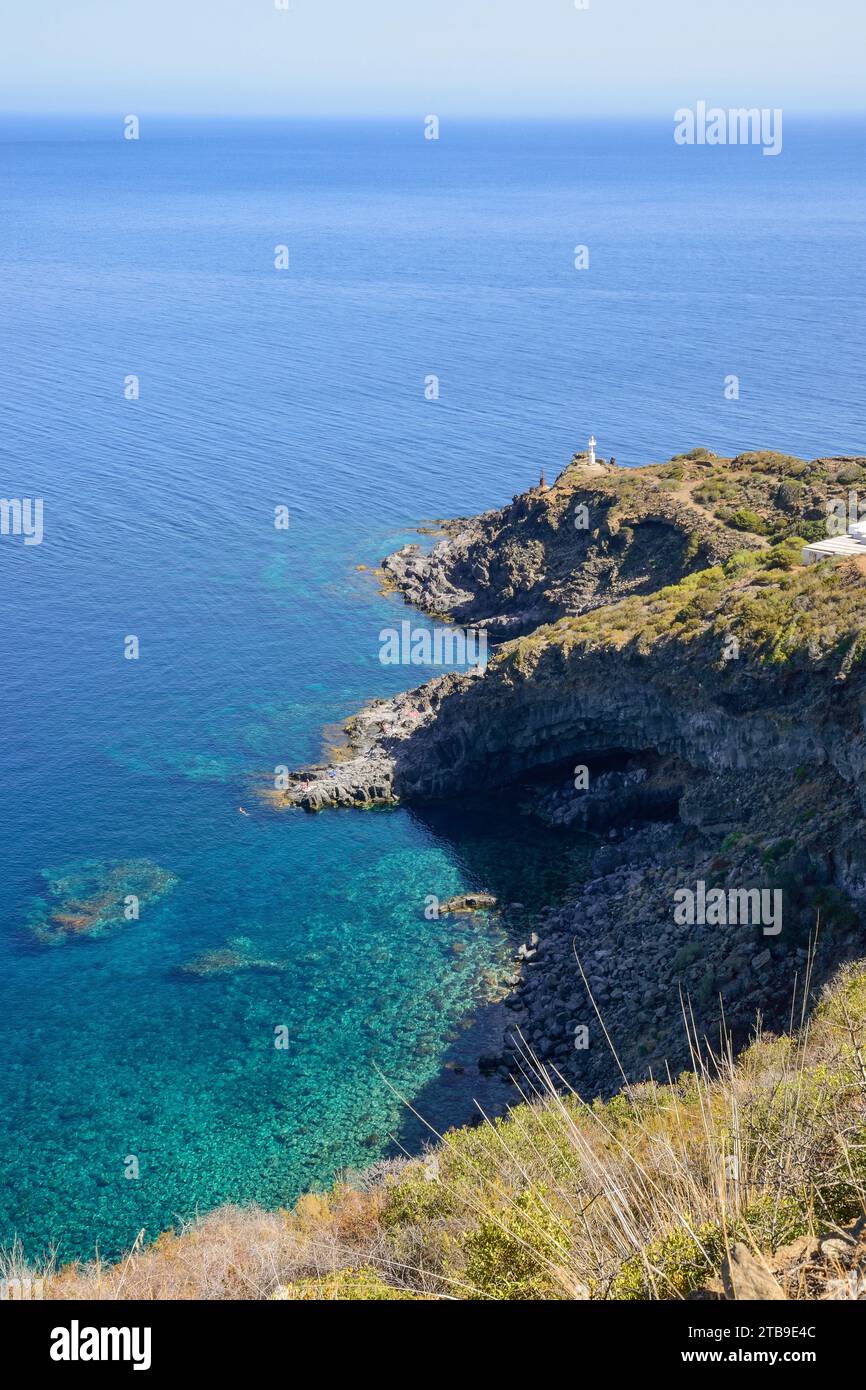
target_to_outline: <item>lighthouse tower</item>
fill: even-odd
[[[596,455],[595,451],[597,442],[593,434],[588,441],[588,456],[590,465],[595,465],[596,461]]]

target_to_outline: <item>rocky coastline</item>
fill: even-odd
[[[625,1083],[677,1073],[691,1064],[690,1037],[717,1049],[744,1045],[759,1021],[780,1030],[842,962],[866,955],[863,914],[866,903],[866,684],[861,660],[866,617],[866,576],[859,560],[802,566],[801,546],[822,533],[835,499],[866,478],[866,458],[800,460],[768,452],[723,459],[695,449],[662,465],[625,470],[577,456],[550,488],[533,488],[498,511],[445,524],[430,551],[408,546],[382,562],[386,583],[414,607],[447,622],[485,627],[495,646],[484,671],[445,674],[389,700],[376,700],[346,723],[344,748],[328,763],[291,774],[278,804],[308,810],[426,803],[507,792],[545,825],[575,827],[599,836],[590,876],[573,900],[535,913],[498,909],[516,944],[501,1045],[477,1061],[482,1075],[518,1076],[527,1051],[584,1095],[611,1095]],[[698,886],[701,892],[779,894],[780,921],[676,922],[675,895]]]

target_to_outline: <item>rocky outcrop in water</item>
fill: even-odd
[[[439,915],[464,914],[489,911],[495,909],[497,905],[497,900],[492,894],[478,892],[480,893],[465,893],[454,896],[441,902],[438,907]]]

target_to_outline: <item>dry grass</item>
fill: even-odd
[[[305,1278],[325,1278],[344,1267],[361,1247],[377,1252],[377,1223],[382,1195],[357,1192],[349,1188],[336,1188],[328,1198],[304,1197],[293,1211],[267,1212],[255,1206],[224,1206],[158,1239],[151,1248],[134,1249],[116,1265],[67,1265],[49,1280],[46,1298],[151,1299],[263,1299],[284,1282]]]

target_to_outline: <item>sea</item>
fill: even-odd
[[[260,794],[280,773],[316,759],[336,727],[369,699],[414,686],[437,670],[381,663],[381,633],[412,614],[375,577],[380,558],[445,518],[492,509],[561,468],[594,435],[599,454],[630,468],[703,445],[724,454],[769,447],[807,458],[865,451],[866,124],[786,119],[783,149],[676,146],[672,120],[564,123],[443,120],[436,141],[423,121],[239,121],[142,116],[137,140],[122,117],[0,120],[0,491],[6,500],[42,499],[40,544],[8,527],[0,537],[0,1244],[62,1259],[108,1257],[225,1202],[288,1206],[302,1193],[418,1146],[425,1131],[467,1121],[482,1082],[472,1062],[473,1039],[510,969],[513,944],[494,916],[435,918],[429,901],[474,888],[534,907],[576,891],[592,850],[586,838],[536,827],[520,813],[520,795],[368,812],[279,812]]]

